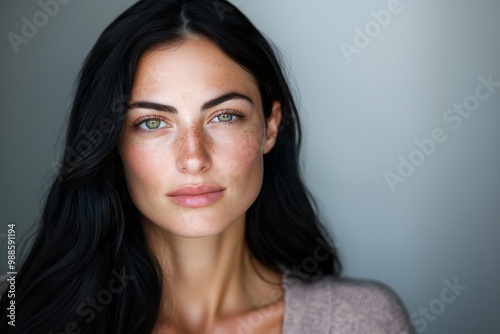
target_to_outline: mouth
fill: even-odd
[[[211,184],[203,184],[199,185],[188,185],[181,187],[176,190],[166,195],[176,204],[184,207],[193,208],[205,207],[215,202],[223,195],[224,189],[219,186]]]

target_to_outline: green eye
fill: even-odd
[[[230,114],[221,114],[216,117],[218,122],[229,122],[233,120],[235,116],[236,115]]]
[[[151,119],[144,121],[141,125],[141,127],[148,129],[158,129],[161,125],[162,121],[158,119]]]

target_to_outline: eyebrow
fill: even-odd
[[[201,108],[201,112],[207,110],[225,102],[232,100],[244,100],[248,102],[252,105],[254,105],[253,100],[249,97],[245,95],[238,93],[234,92],[230,92],[222,95],[204,103]],[[127,105],[128,109],[138,108],[147,109],[151,109],[164,112],[168,112],[176,114],[178,112],[176,108],[172,106],[153,102],[143,101],[138,101]]]

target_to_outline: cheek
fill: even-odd
[[[244,178],[243,181],[251,176],[255,182],[255,177],[259,177],[262,172],[263,154],[263,134],[256,130],[252,131],[249,130],[245,132],[240,136],[232,138],[222,150],[219,156],[222,158],[222,162],[227,166],[227,172],[234,175],[237,174]]]
[[[151,191],[158,186],[157,178],[158,176],[159,162],[161,158],[160,152],[156,149],[152,147],[145,147],[137,143],[128,142],[120,147],[119,152],[123,163],[126,182],[131,194],[139,192],[143,193]]]

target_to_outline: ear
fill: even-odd
[[[266,122],[266,134],[264,143],[263,148],[263,153],[266,154],[271,151],[275,144],[277,139],[279,127],[281,122],[282,116],[281,103],[278,101],[274,101],[273,104],[271,114]]]

